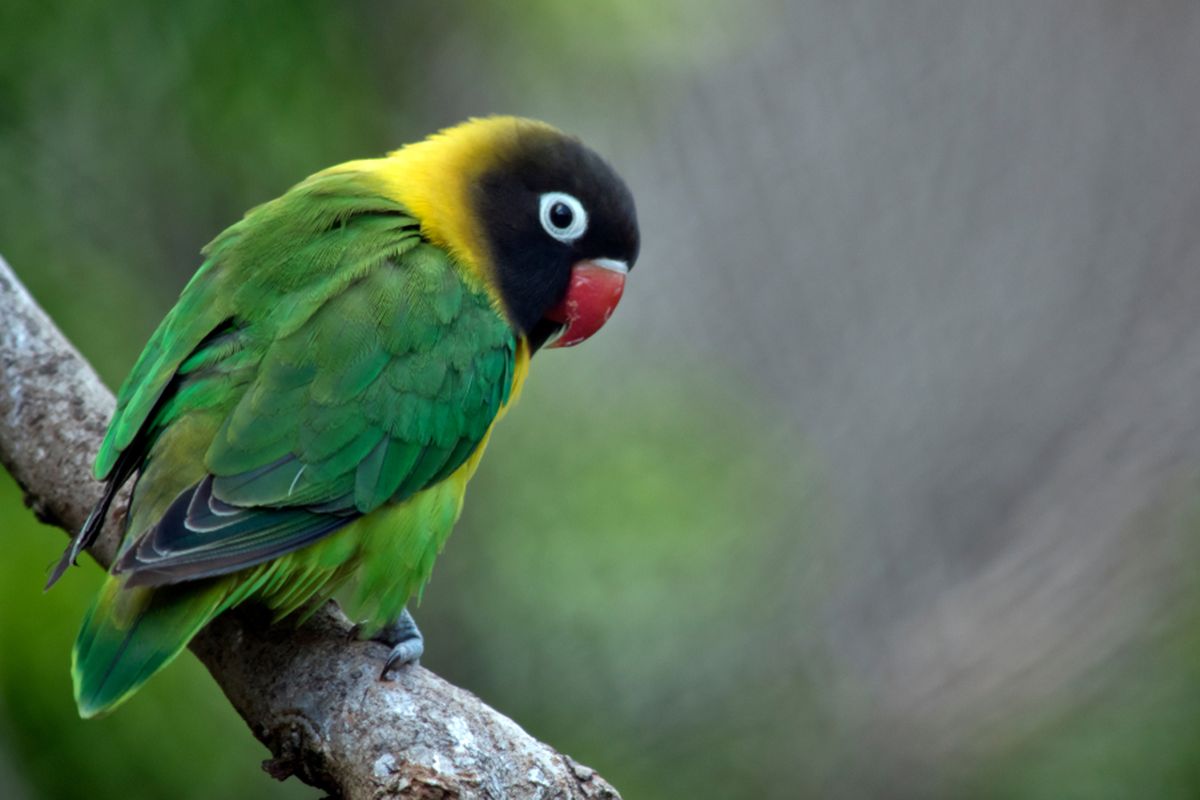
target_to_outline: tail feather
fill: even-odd
[[[227,593],[221,584],[185,585],[155,589],[141,588],[123,588],[121,580],[110,577],[85,618],[73,651],[72,672],[77,707],[82,718],[91,718],[108,712],[127,699],[154,674],[173,660],[203,626],[219,613]]]

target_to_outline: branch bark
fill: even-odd
[[[534,798],[619,800],[619,794],[596,773],[527,734],[516,723],[422,667],[405,668],[393,683],[377,680],[386,647],[349,639],[350,622],[331,603],[301,628],[265,625],[250,609],[223,615],[196,637],[191,646],[254,733],[275,756],[263,765],[275,778],[294,776],[339,798]],[[90,465],[115,405],[112,395],[0,258],[0,435],[0,460],[24,491],[27,503],[40,519],[69,531],[77,530],[100,495],[100,485],[90,480]],[[102,534],[89,553],[107,568],[119,546],[119,522],[127,506],[127,494],[118,497]]]

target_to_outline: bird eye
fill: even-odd
[[[581,202],[572,195],[561,192],[548,192],[540,196],[540,220],[543,227],[548,234],[561,242],[569,244],[580,238],[587,231],[588,215]]]

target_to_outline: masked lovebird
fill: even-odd
[[[466,485],[479,463],[493,425],[518,396],[535,350],[581,343],[610,317],[639,250],[639,235],[632,195],[612,167],[579,141],[541,122],[509,117],[468,121],[380,158],[348,162],[316,173],[280,197],[253,209],[206,247],[202,264],[145,348],[123,386],[93,471],[106,485],[103,497],[51,576],[52,584],[95,537],[120,486],[135,481],[122,547],[75,641],[72,672],[79,713],[88,718],[116,707],[176,656],[209,620],[242,602],[262,604],[278,618],[303,618],[349,581],[361,633],[393,646],[382,672],[419,658],[424,643],[405,606],[420,589],[459,514]]]

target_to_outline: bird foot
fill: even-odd
[[[390,680],[389,674],[408,664],[417,665],[424,651],[424,638],[408,610],[406,608],[397,620],[387,625],[370,638],[392,648],[384,663],[379,679],[383,681]],[[358,626],[355,626],[354,633],[358,632]]]

